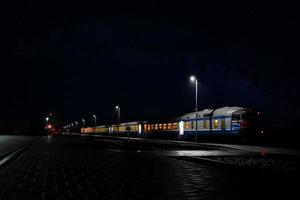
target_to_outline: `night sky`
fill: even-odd
[[[0,6],[1,28],[0,39],[1,43],[0,78],[0,131],[19,129],[29,130],[43,126],[44,115],[52,111],[64,124],[85,118],[88,123],[92,122],[92,115],[97,114],[99,124],[116,122],[116,113],[113,107],[117,104],[121,106],[121,121],[169,119],[194,110],[194,87],[189,80],[189,76],[193,74],[199,78],[199,109],[216,108],[224,106],[242,106],[255,109],[263,113],[266,125],[283,129],[289,127],[298,120],[300,115],[299,102],[299,15],[297,5],[254,4],[223,4],[215,3],[210,5],[181,0],[163,1],[119,1],[115,0],[105,3],[93,4],[53,1],[47,4],[36,1],[9,1]]]

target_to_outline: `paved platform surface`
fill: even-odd
[[[35,140],[40,138],[41,137],[33,136],[22,136],[4,135],[0,135],[0,158],[18,148],[24,145],[32,142]]]
[[[277,147],[261,146],[246,145],[236,144],[212,143],[208,143],[198,142],[198,143],[186,141],[171,140],[151,139],[139,138],[129,137],[131,138],[124,137],[120,137],[100,135],[90,135],[73,133],[72,135],[79,135],[83,137],[93,137],[117,139],[122,140],[126,140],[143,142],[159,144],[168,144],[179,145],[179,146],[200,148],[205,146],[218,149],[222,148],[222,151],[218,151],[206,153],[202,151],[198,151],[198,156],[212,156],[222,154],[227,155],[231,154],[242,155],[247,155],[251,154],[253,155],[268,154],[281,155],[300,156],[300,149],[288,148]],[[179,155],[187,155],[187,151],[179,153]],[[197,150],[191,153],[197,156]],[[224,149],[228,149],[225,152]]]
[[[133,144],[103,140],[96,140],[73,136],[50,136],[42,139],[33,146],[21,157],[5,169],[0,172],[0,199],[250,199],[275,198],[289,199],[294,198],[298,191],[298,177],[294,174],[252,173],[254,172],[230,170],[175,159],[171,156],[157,155],[157,147],[137,147]]]

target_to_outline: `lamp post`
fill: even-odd
[[[195,82],[195,111],[197,112],[198,110],[198,81],[196,77],[195,76],[191,76],[190,79],[191,82]],[[195,123],[196,121],[195,130],[196,130],[195,133],[195,143],[197,143],[197,139],[198,131],[197,133],[198,129],[197,131],[198,124],[197,120],[198,116],[198,112],[197,114],[196,112],[196,116]]]
[[[82,119],[82,125],[84,129],[85,127],[85,119]]]
[[[97,116],[95,114],[93,116],[94,120],[95,128],[96,126]]]
[[[191,76],[190,79],[191,82],[195,82],[195,100],[196,98],[195,103],[195,111],[198,111],[198,101],[197,103],[198,99],[198,96],[197,98],[198,94],[198,81],[196,77],[195,76]]]
[[[120,127],[120,106],[116,105],[115,108],[117,110],[118,124],[118,133],[120,129],[119,125]]]
[[[120,106],[116,105],[118,106],[115,106],[116,111],[117,109],[118,115],[118,125],[120,122]]]

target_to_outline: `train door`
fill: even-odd
[[[241,128],[241,113],[239,112],[234,113],[232,114],[231,123],[231,132],[234,133],[239,133]]]
[[[221,121],[221,128],[222,134],[225,134],[226,128],[226,123],[225,118],[222,118]]]

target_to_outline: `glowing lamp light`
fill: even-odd
[[[50,129],[52,128],[52,125],[48,125],[47,128]]]
[[[191,76],[190,79],[191,82],[197,81],[196,80],[195,76]]]

